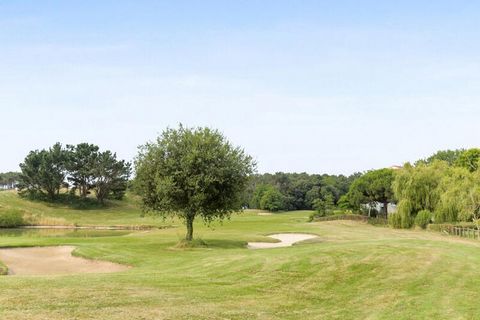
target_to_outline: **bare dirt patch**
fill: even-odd
[[[311,239],[317,238],[318,236],[310,234],[294,233],[285,233],[281,234],[275,234],[267,236],[274,239],[281,241],[273,243],[261,242],[249,242],[247,247],[250,249],[264,249],[271,248],[286,247],[291,246],[295,243]]]
[[[9,275],[48,275],[65,274],[88,273],[108,273],[124,271],[130,267],[110,262],[84,259],[79,257],[72,256],[72,251],[76,248],[72,246],[57,246],[55,247],[10,248],[0,249],[0,260],[9,268]]]

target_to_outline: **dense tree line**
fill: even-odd
[[[415,224],[423,228],[429,223],[475,222],[480,226],[480,149],[465,149],[440,151],[425,159],[417,161],[413,164],[408,163],[398,170],[384,169],[369,171],[353,182],[347,195],[350,205],[357,209],[366,204],[382,203],[385,211],[388,203],[397,203],[397,212],[389,214],[389,221],[394,227],[403,228],[409,228]]]
[[[116,154],[109,151],[101,151],[97,145],[85,143],[63,147],[59,142],[49,148],[31,151],[20,165],[21,172],[18,178],[18,186],[21,195],[27,195],[31,197],[42,197],[52,201],[59,196],[61,188],[68,190],[72,196],[78,194],[83,200],[93,190],[98,201],[102,203],[109,198],[121,199],[125,192],[131,171],[131,164],[123,160],[118,160]]]
[[[301,210],[321,208],[327,206],[344,206],[348,202],[345,196],[349,190],[351,183],[361,175],[358,173],[350,176],[338,175],[295,173],[287,173],[280,172],[273,174],[258,174],[251,177],[251,181],[246,194],[245,204],[250,208],[264,209],[272,211],[287,210]]]
[[[3,173],[0,173],[0,189],[13,189],[17,186],[16,185],[19,180],[20,173],[16,172],[7,172]]]

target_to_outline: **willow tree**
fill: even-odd
[[[243,149],[233,146],[219,131],[206,128],[188,128],[181,126],[177,129],[167,129],[153,142],[141,146],[135,162],[136,176],[135,182],[136,188],[142,199],[144,211],[166,216],[177,216],[184,220],[187,227],[186,240],[190,242],[193,238],[193,223],[196,217],[200,217],[204,222],[209,223],[217,219],[221,220],[228,217],[234,212],[241,210],[242,206],[242,195],[248,183],[249,176],[254,172],[255,164],[250,156],[245,153]]]
[[[417,213],[422,210],[426,210],[434,212],[439,202],[441,194],[439,188],[441,182],[443,178],[447,173],[449,167],[447,163],[443,161],[434,161],[431,165],[421,164],[414,166],[407,164],[400,170],[396,171],[393,187],[395,197],[398,201],[398,210],[397,214],[402,227],[406,228],[411,226]]]
[[[435,211],[435,222],[440,223],[444,222],[465,221],[469,221],[473,220],[478,222],[480,215],[480,175],[479,171],[471,172],[466,168],[452,168],[449,173],[444,176],[439,186],[439,191],[440,195],[439,202]]]
[[[472,148],[464,151],[461,153],[455,163],[458,166],[466,168],[471,172],[475,171],[478,169],[480,161],[480,149],[476,148]]]

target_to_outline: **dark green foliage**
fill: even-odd
[[[430,211],[426,210],[422,210],[417,213],[417,214],[414,221],[416,226],[417,226],[423,229],[426,229],[427,225],[431,222],[432,217],[432,213]]]
[[[64,181],[67,172],[66,171],[67,155],[60,143],[56,143],[54,146],[47,150],[35,151],[31,151],[20,166],[21,170],[20,180],[18,186],[21,193],[26,194],[32,197],[41,197],[45,194],[51,201],[57,196]]]
[[[284,208],[285,197],[275,188],[271,186],[268,186],[266,191],[262,194],[260,201],[260,209],[272,211],[274,212],[282,210],[282,208]]]
[[[21,170],[18,186],[22,195],[27,195],[34,199],[53,201],[57,201],[60,196],[60,188],[68,189],[69,185],[66,181],[66,177],[73,185],[69,193],[72,198],[78,192],[83,200],[87,202],[87,196],[93,188],[98,201],[103,204],[106,198],[121,199],[126,191],[128,178],[130,174],[130,163],[117,159],[115,154],[109,151],[99,152],[98,146],[82,143],[76,146],[69,145],[66,149],[62,148],[61,144],[57,143],[51,149],[38,151],[31,151],[20,166]],[[66,198],[62,197],[62,201]]]
[[[338,208],[346,210],[349,209],[354,209],[354,206],[352,206],[349,200],[348,194],[345,194],[340,197],[337,204]]]
[[[0,173],[0,190],[5,189],[13,189],[17,186],[16,185],[20,179],[20,173],[18,172],[6,172],[4,173]]]
[[[335,206],[333,198],[331,195],[327,195],[324,199],[318,198],[313,201],[313,208],[317,213],[318,216],[325,216],[331,213]]]
[[[22,212],[18,210],[8,209],[0,209],[0,228],[12,228],[21,226],[25,224],[25,221],[24,221]]]
[[[454,150],[445,150],[439,151],[434,154],[426,159],[419,160],[415,162],[415,166],[422,164],[431,164],[435,161],[444,161],[448,163],[451,166],[455,164],[462,153],[465,152],[465,149],[458,149]]]
[[[393,194],[392,185],[394,178],[394,173],[392,169],[381,169],[377,170],[373,170],[366,173],[353,182],[348,193],[348,197],[351,204],[354,208],[360,208],[361,205],[366,204],[372,207],[378,203],[382,203],[384,207],[383,215],[387,216],[388,203],[393,201]]]
[[[207,128],[198,128],[192,129],[181,126],[177,129],[167,129],[155,142],[147,144],[141,147],[135,165],[137,175],[135,181],[137,189],[140,193],[145,211],[155,213],[164,216],[177,216],[185,220],[187,227],[186,240],[191,241],[193,237],[193,220],[199,215],[207,224],[216,219],[223,219],[229,217],[231,213],[242,209],[243,201],[243,195],[249,181],[249,176],[253,173],[255,165],[251,158],[241,148],[232,146],[220,132]]]
[[[246,198],[250,208],[260,208],[260,201],[262,193],[270,186],[276,188],[283,196],[283,206],[280,210],[308,210],[313,209],[314,202],[318,199],[320,200],[333,199],[333,203],[336,205],[342,195],[347,193],[350,185],[360,174],[355,174],[348,177],[341,175],[337,176],[329,175],[318,175],[316,174],[310,175],[306,173],[281,173],[257,175],[252,177]]]
[[[104,200],[110,195],[115,199],[119,200],[122,199],[127,188],[127,183],[131,172],[130,163],[128,163],[123,160],[117,160],[116,155],[108,151],[98,153],[92,169],[92,174],[94,178],[93,182],[93,186],[96,196],[100,203],[104,203]]]
[[[77,190],[82,198],[86,198],[90,189],[92,188],[95,178],[94,172],[99,154],[99,147],[95,145],[87,143],[81,143],[77,145],[68,145],[69,160],[67,166],[69,173],[68,181],[72,183],[74,189]]]

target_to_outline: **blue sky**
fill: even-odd
[[[135,156],[137,146],[155,138],[164,128],[182,123],[189,126],[209,126],[217,128],[256,158],[260,172],[290,171],[349,173],[394,165],[424,157],[440,149],[479,147],[480,91],[480,3],[475,1],[228,1],[118,1],[20,1],[0,1],[0,92],[1,146],[0,171],[15,170],[29,150],[47,147],[58,141],[69,144],[87,141],[117,152],[119,156],[130,160]]]

